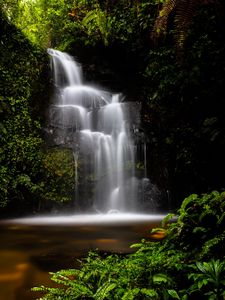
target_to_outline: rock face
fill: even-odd
[[[72,109],[68,110],[66,114],[67,118],[64,118],[64,113],[62,109],[54,105],[50,105],[48,114],[49,118],[47,124],[45,128],[45,139],[48,146],[62,146],[68,148],[74,148],[75,145],[78,145],[80,125],[74,117]],[[141,104],[137,102],[127,102],[123,104],[124,108],[124,114],[125,118],[126,126],[130,126],[127,129],[130,133],[135,141],[135,144],[143,143],[145,142],[145,138],[141,128],[141,119],[140,114],[141,108]],[[97,107],[93,113],[98,113],[98,109]],[[132,123],[129,121],[132,120]]]

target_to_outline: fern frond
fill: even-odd
[[[134,300],[137,295],[139,294],[140,290],[139,288],[136,288],[128,290],[124,295],[123,294],[122,300]]]
[[[183,51],[185,42],[188,32],[189,27],[191,23],[199,5],[201,1],[193,0],[179,0],[178,2],[177,0],[176,13],[174,22],[175,26],[175,42],[177,50],[178,57],[181,58],[183,55]]]
[[[167,0],[163,5],[156,19],[151,37],[155,41],[162,35],[166,33],[167,29],[168,20],[169,16],[174,9],[175,9],[177,2],[177,0]]]
[[[151,36],[155,43],[161,36],[167,32],[168,23],[169,17],[173,11],[175,14],[174,21],[175,43],[177,53],[178,61],[182,60],[185,42],[188,34],[188,30],[193,19],[200,5],[208,5],[212,2],[215,6],[218,1],[204,0],[166,0],[162,6],[156,19]]]
[[[94,10],[90,10],[92,11],[89,11],[83,19],[82,21],[83,25],[87,27],[89,24],[91,22],[95,19],[97,18],[96,11]]]
[[[107,282],[105,283],[101,286],[99,287],[94,296],[94,299],[99,300],[103,300],[107,298],[109,294],[116,286],[116,284],[115,283]]]

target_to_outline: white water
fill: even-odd
[[[57,110],[60,117],[59,123],[65,128],[74,125],[76,136],[76,142],[80,147],[74,147],[75,157],[84,157],[89,167],[84,177],[90,176],[94,176],[95,185],[93,189],[93,208],[97,211],[103,212],[114,211],[126,212],[129,211],[135,211],[136,186],[135,175],[135,159],[134,146],[128,130],[129,126],[125,121],[124,110],[126,103],[122,102],[123,98],[121,94],[114,94],[83,84],[81,70],[78,64],[69,55],[56,50],[49,49],[48,52],[51,57],[54,83],[58,92],[52,108]],[[76,170],[76,181],[78,179],[77,168]],[[88,185],[84,189],[91,189]],[[76,191],[75,195],[79,195],[78,191]],[[85,178],[80,179],[85,182]]]
[[[142,224],[146,223],[150,225],[155,223],[159,224],[166,215],[160,214],[150,215],[146,214],[130,213],[117,213],[112,210],[112,213],[104,214],[88,214],[57,216],[45,216],[27,217],[7,220],[0,222],[0,224],[21,225],[33,225],[37,226],[56,225],[60,225],[58,226],[64,225],[66,226],[71,225],[75,226],[86,225],[98,225],[96,224],[103,225],[126,225],[137,224]]]

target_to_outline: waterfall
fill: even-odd
[[[72,147],[74,154],[76,170],[75,174],[76,180],[79,177],[77,167],[77,159],[81,157],[85,160],[85,166],[82,180],[84,183],[84,188],[90,194],[90,187],[87,181],[85,187],[85,181],[88,176],[92,176],[94,184],[92,191],[93,206],[97,211],[106,212],[113,212],[118,211],[123,212],[136,211],[136,203],[137,184],[135,178],[135,147],[130,132],[129,116],[125,115],[126,103],[122,94],[113,94],[88,85],[84,84],[82,78],[82,71],[79,65],[67,54],[49,48],[48,53],[50,54],[53,72],[53,78],[56,90],[54,101],[50,111],[52,122],[59,124],[64,128],[64,142],[66,141],[68,128],[73,129],[74,140],[71,147]],[[77,190],[74,195],[79,195]],[[76,185],[76,189],[80,188]]]

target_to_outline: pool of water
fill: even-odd
[[[55,271],[65,268],[71,268],[80,266],[77,259],[84,257],[90,249],[98,249],[101,251],[127,253],[131,252],[130,245],[137,242],[142,238],[155,238],[149,234],[150,228],[157,227],[162,219],[164,215],[149,215],[119,214],[115,213],[104,215],[86,215],[51,217],[47,216],[43,217],[13,219],[0,222],[1,239],[0,248],[0,300],[29,300],[38,298],[40,295],[29,290],[34,286],[45,285],[54,285],[50,280],[48,272]]]

